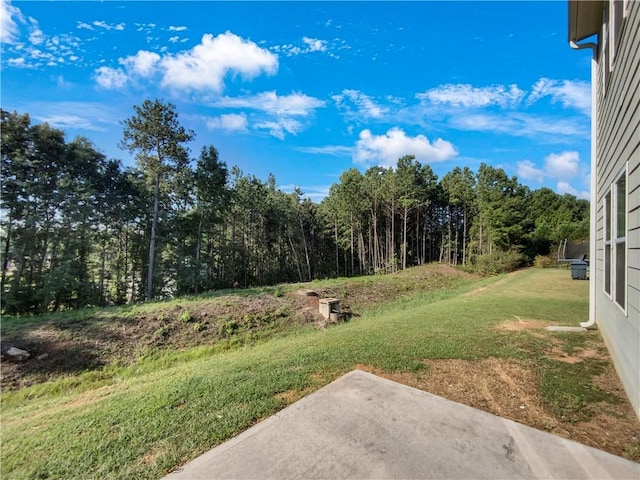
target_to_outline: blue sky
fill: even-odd
[[[204,145],[215,145],[222,161],[265,180],[270,172],[285,191],[298,186],[312,199],[320,201],[342,172],[352,166],[364,171],[372,165],[392,166],[404,154],[414,154],[421,163],[428,163],[440,177],[458,166],[476,170],[482,162],[501,168],[535,190],[543,186],[588,199],[590,152],[590,52],[572,50],[567,43],[567,3],[563,1],[523,2],[188,2],[168,1],[42,2],[1,0],[1,108],[30,114],[33,122],[46,122],[66,131],[68,141],[82,134],[108,156],[131,166],[136,160],[117,146],[122,136],[121,121],[133,115],[133,106],[155,97],[175,104],[182,124],[196,132],[196,139],[190,146],[194,158]]]

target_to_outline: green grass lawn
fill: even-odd
[[[602,366],[596,361],[579,366],[552,362],[541,354],[551,333],[535,336],[526,331],[511,332],[494,328],[502,322],[532,319],[574,326],[588,318],[588,282],[571,281],[568,271],[532,269],[510,276],[466,281],[456,288],[405,296],[371,309],[355,320],[324,330],[306,328],[260,343],[222,352],[210,347],[197,347],[186,351],[151,355],[128,367],[112,367],[100,382],[100,372],[79,377],[69,377],[2,395],[2,478],[157,478],[283,408],[290,402],[326,384],[361,364],[386,372],[417,372],[428,368],[425,359],[460,359],[475,360],[494,357],[539,364],[540,386],[547,401],[570,415],[593,396],[599,401],[617,401],[589,383],[589,378]],[[582,340],[558,339],[567,349],[576,348]],[[573,379],[567,391],[562,390],[567,378]]]

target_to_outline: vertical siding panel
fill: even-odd
[[[618,372],[638,416],[640,418],[640,167],[638,166],[640,153],[640,2],[631,2],[629,15],[624,22],[614,68],[611,73],[605,92],[601,80],[600,69],[608,67],[599,64],[597,91],[598,109],[596,130],[597,134],[596,172],[597,190],[597,223],[594,227],[596,231],[597,255],[594,279],[597,283],[596,294],[596,314],[598,325],[610,351]],[[627,205],[627,299],[626,312],[617,306],[603,291],[604,224],[603,200],[611,185],[623,171],[628,161]],[[606,1],[603,8],[610,7]]]

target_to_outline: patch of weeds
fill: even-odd
[[[229,337],[235,334],[238,330],[240,325],[235,319],[227,319],[220,323],[220,329],[223,336]]]
[[[284,318],[288,316],[289,316],[289,311],[287,307],[283,306],[278,308],[278,309],[274,311],[273,316],[277,318]]]
[[[200,323],[201,322],[195,322],[193,325],[193,330],[196,332],[200,332],[206,329],[205,325]]]
[[[631,445],[626,447],[623,453],[623,458],[626,458],[633,461],[638,462],[640,461],[640,441],[636,440],[637,443],[635,445]]]
[[[428,368],[427,364],[423,361],[413,360],[406,360],[403,366],[404,366],[403,370],[413,373],[415,373],[428,369]]]
[[[572,423],[589,420],[596,414],[593,407],[598,401],[613,404],[620,402],[620,398],[602,390],[594,384],[593,377],[602,374],[605,370],[608,363],[597,360],[591,360],[573,364],[564,363],[548,359],[541,360],[539,364],[542,368],[541,379],[541,392],[546,401],[551,405],[554,413],[561,421]]]
[[[281,287],[277,287],[273,292],[274,297],[279,298],[283,296],[284,295],[284,291]]]
[[[563,350],[569,355],[572,355],[576,349],[582,349],[586,348],[587,344],[588,337],[581,333],[575,334],[554,335],[555,338],[562,341]]]
[[[184,311],[178,316],[178,320],[184,323],[187,323],[193,320],[193,318],[190,312],[188,311]]]
[[[154,335],[158,337],[165,338],[169,335],[170,331],[170,327],[167,325],[163,325],[154,332]]]

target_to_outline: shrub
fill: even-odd
[[[497,251],[490,255],[480,255],[473,258],[471,265],[466,269],[484,275],[496,275],[502,273],[507,273],[515,270],[525,265],[526,260],[523,254],[514,250],[506,252]]]
[[[555,265],[555,261],[550,256],[546,255],[536,255],[535,259],[534,260],[534,266],[537,268],[549,268],[554,266]]]

